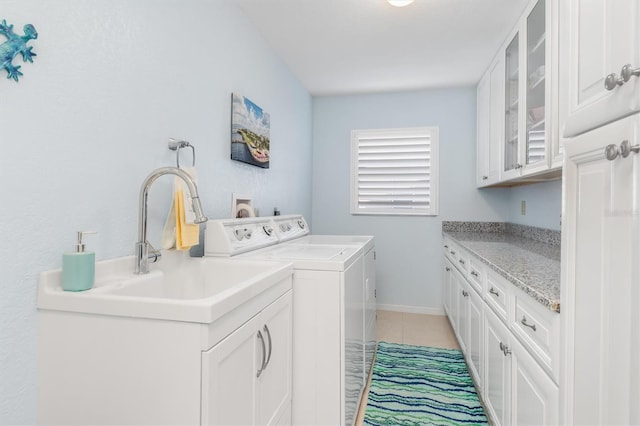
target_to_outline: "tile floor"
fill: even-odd
[[[417,314],[387,311],[377,311],[377,340],[395,343],[403,343],[413,345],[460,349],[452,328],[446,316]],[[361,426],[363,421],[367,401],[368,389],[368,384],[363,395],[355,426]]]

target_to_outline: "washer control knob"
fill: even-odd
[[[235,229],[234,232],[234,234],[236,238],[238,241],[242,241],[244,237],[244,233],[243,230],[239,229]]]
[[[262,227],[264,232],[267,236],[271,236],[272,232],[273,232],[273,228],[269,226],[266,225]]]
[[[305,225],[304,221],[300,220],[297,221],[298,226],[302,229],[305,229]]]
[[[244,231],[244,236],[246,239],[250,239],[252,235],[252,230],[247,228],[245,228]]]

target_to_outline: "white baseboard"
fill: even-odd
[[[377,304],[377,310],[390,311],[396,312],[411,313],[419,314],[438,315],[445,315],[445,312],[443,308],[424,307],[418,306],[397,305],[385,304]]]

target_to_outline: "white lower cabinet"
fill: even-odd
[[[445,260],[444,288],[446,311],[466,360],[468,368],[487,410],[487,414],[494,425],[548,425],[559,424],[559,389],[555,381],[558,377],[559,337],[559,315],[546,308],[488,268],[482,266],[481,262],[457,245],[455,249],[457,259],[467,259],[473,267],[465,268],[451,261],[449,255]],[[449,254],[452,242],[447,240],[445,249]],[[476,291],[477,287],[483,290],[482,294]]]
[[[267,425],[284,424],[280,419],[287,420],[291,417],[284,414],[291,409],[292,334],[291,329],[292,307],[291,290],[222,341],[202,355],[203,380],[202,389],[202,425]]]
[[[486,307],[485,312],[486,351],[484,399],[487,409],[495,424],[500,425],[553,425],[558,424],[559,411],[559,391],[557,386],[490,308]]]
[[[511,359],[507,356],[510,337],[508,329],[489,308],[485,306],[485,319],[484,323],[485,335],[485,354],[483,398],[489,415],[497,425],[505,425],[510,424],[510,377]]]

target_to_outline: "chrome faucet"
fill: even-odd
[[[141,187],[139,203],[139,216],[138,241],[136,244],[136,259],[135,274],[145,274],[149,272],[148,261],[155,262],[160,259],[161,253],[150,245],[147,240],[147,209],[149,188],[155,180],[161,176],[168,174],[172,174],[181,178],[187,186],[192,199],[193,210],[196,216],[195,223],[203,223],[208,220],[203,212],[196,185],[189,174],[179,168],[171,167],[163,167],[155,170],[145,179]]]

